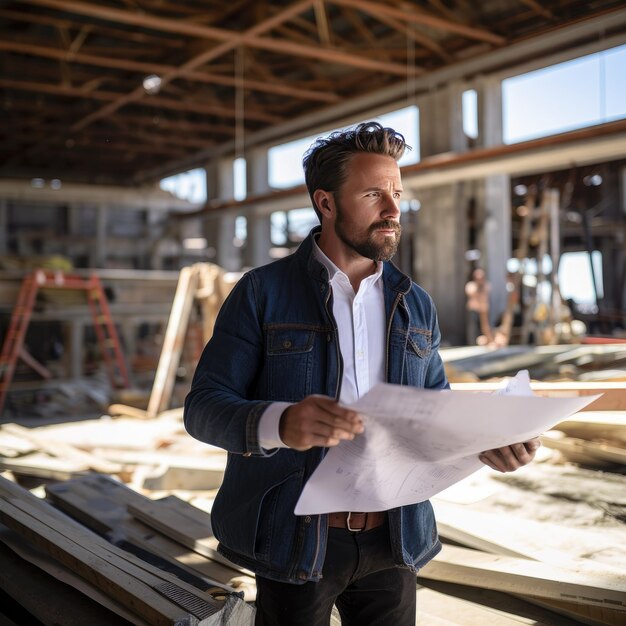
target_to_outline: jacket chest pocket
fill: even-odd
[[[269,398],[276,401],[298,402],[311,393],[311,383],[314,353],[315,330],[307,326],[279,324],[266,326],[266,358]]]
[[[426,374],[432,350],[432,331],[414,327],[410,327],[407,334],[403,332],[398,334],[396,341],[399,340],[404,344],[404,370],[403,383],[413,386],[424,387]]]

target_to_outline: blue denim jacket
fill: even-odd
[[[304,484],[327,451],[318,447],[305,452],[286,449],[263,450],[258,441],[258,421],[271,401],[297,402],[314,393],[338,398],[342,376],[342,364],[336,324],[332,314],[332,296],[327,270],[312,257],[312,241],[316,228],[293,255],[251,271],[244,275],[224,304],[216,322],[214,333],[199,361],[185,405],[184,421],[187,431],[198,440],[227,449],[228,459],[224,480],[212,508],[212,526],[222,554],[234,562],[270,579],[295,583],[320,580],[326,549],[327,515],[295,516],[293,511]],[[388,261],[382,271],[387,322],[386,339],[386,377],[388,382],[437,389],[449,387],[438,351],[440,338],[435,309],[430,296]],[[393,558],[396,564],[416,572],[441,549],[431,505],[428,501],[388,511]]]

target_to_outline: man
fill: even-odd
[[[415,625],[416,572],[441,549],[429,501],[382,512],[338,512],[328,515],[294,516],[294,508],[303,486],[328,449],[363,432],[362,417],[346,407],[380,381],[437,389],[449,387],[438,351],[440,336],[434,306],[429,296],[389,262],[400,242],[400,203],[402,184],[397,162],[406,148],[403,136],[374,122],[318,140],[303,158],[307,187],[321,223],[291,256],[245,274],[221,309],[213,336],[201,357],[185,407],[186,430],[199,440],[225,448],[229,452],[224,481],[214,503],[211,521],[223,555],[257,573],[257,624],[265,626],[328,626],[332,605],[337,604],[344,626]],[[502,471],[512,470],[532,460],[537,441],[485,452],[483,462]]]
[[[467,299],[466,306],[468,313],[468,327],[467,338],[468,344],[472,345],[480,342],[493,346],[494,338],[489,321],[489,301],[491,289],[491,285],[487,280],[485,272],[482,268],[476,268],[472,271],[470,279],[465,286],[465,292]]]

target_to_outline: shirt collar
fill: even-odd
[[[332,282],[336,277],[343,276],[348,281],[348,277],[344,272],[334,264],[320,248],[317,243],[317,236],[314,236],[312,240],[313,246],[313,254],[315,259],[327,269],[329,276],[329,282]],[[363,280],[372,284],[376,282],[381,278],[383,271],[383,263],[379,261],[377,264],[377,269],[375,273],[367,277]]]

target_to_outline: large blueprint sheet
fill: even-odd
[[[351,406],[364,416],[365,432],[351,441],[344,441],[330,449],[305,486],[295,509],[297,515],[316,514],[337,511],[376,511],[424,501],[483,467],[477,455],[484,451],[528,440],[553,427],[597,398],[593,396],[562,398],[550,398],[531,395],[526,372],[520,372],[500,394],[426,390],[381,383]]]

